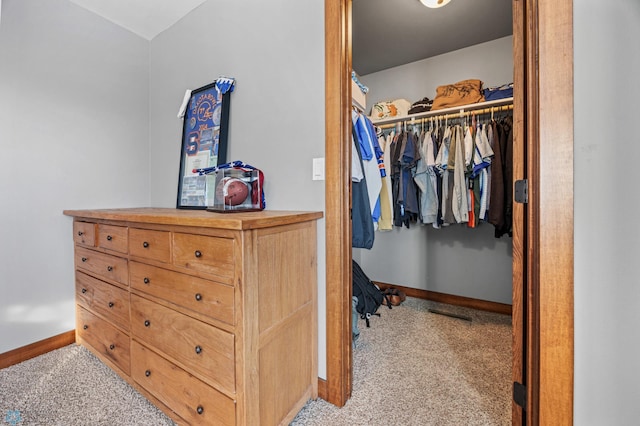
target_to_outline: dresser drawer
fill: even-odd
[[[98,247],[126,254],[128,251],[128,228],[123,226],[118,226],[99,224],[98,227]]]
[[[137,256],[166,263],[170,263],[170,232],[166,231],[159,231],[131,228],[129,233],[130,249],[131,256]]]
[[[76,315],[76,329],[81,338],[98,352],[102,356],[110,360],[129,376],[130,372],[130,339],[127,335],[105,321],[78,305]]]
[[[92,273],[128,286],[128,264],[126,259],[90,250],[80,247],[76,247],[75,254],[75,264],[78,269],[85,270]]]
[[[195,425],[222,425],[231,426],[235,425],[235,403],[227,397],[155,353],[136,342],[132,342],[132,376],[135,381],[190,424]]]
[[[181,233],[173,233],[173,261],[175,265],[224,277],[233,278],[234,274],[234,243],[233,239]]]
[[[100,315],[119,327],[127,331],[129,330],[130,321],[129,316],[130,307],[129,300],[129,292],[104,282],[76,270],[76,298],[77,302],[86,308]]]
[[[130,287],[145,292],[207,316],[220,320],[229,324],[234,324],[234,287],[207,280],[131,261],[129,265],[130,271]]]
[[[73,234],[74,242],[77,244],[93,247],[95,246],[95,229],[96,225],[93,223],[74,221],[73,226]]]
[[[219,386],[223,389],[235,393],[235,382],[234,335],[138,296],[131,294],[132,331],[133,337],[147,343],[184,364],[187,369],[202,376],[206,381]]]

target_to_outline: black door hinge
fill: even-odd
[[[513,382],[513,399],[516,404],[520,406],[524,410],[526,410],[526,405],[527,393],[526,386],[517,382]]]
[[[515,202],[521,203],[525,204],[528,203],[528,182],[527,178],[522,180],[516,180],[514,186],[514,198]]]

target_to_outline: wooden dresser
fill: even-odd
[[[66,210],[64,214],[74,217],[73,236],[75,244],[76,330],[77,341],[89,349],[179,424],[260,425],[288,424],[309,399],[317,397],[317,297],[316,220],[323,215],[318,212],[280,212],[214,213],[198,210],[143,208],[99,210]]]

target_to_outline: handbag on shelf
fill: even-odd
[[[453,84],[438,86],[436,90],[436,95],[431,108],[432,111],[440,109],[483,102],[485,100],[482,90],[482,81],[477,79],[468,79]]]
[[[491,101],[496,100],[513,97],[513,83],[508,83],[510,84],[505,84],[501,86],[488,88],[484,89],[483,93],[484,95],[485,101]]]

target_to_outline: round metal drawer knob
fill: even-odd
[[[83,294],[87,292],[87,289],[86,288],[82,288],[81,292],[83,293]]]
[[[109,308],[111,308],[115,305],[114,304],[113,302],[109,302],[108,304]]]
[[[148,248],[149,247],[149,243],[145,241],[144,243],[143,241],[143,246],[144,248]]]
[[[88,329],[88,325],[84,325],[83,328],[84,330]]]
[[[114,350],[115,349],[115,345],[113,344],[112,344],[109,346],[110,350]]]
[[[201,301],[202,299],[202,295],[200,293],[196,293],[195,295],[195,299],[198,301]]]
[[[144,277],[143,281],[145,284],[149,284],[150,280],[148,277]]]
[[[198,414],[203,414],[204,409],[203,408],[202,406],[198,406],[196,410]]]
[[[145,372],[145,376],[148,377],[152,374],[151,373],[150,370],[146,370]]]
[[[196,258],[198,258],[202,257],[202,253],[198,250],[196,250],[195,253],[194,252]]]
[[[197,345],[195,348],[195,350],[196,354],[200,354],[202,351],[202,349],[200,345]]]
[[[113,237],[110,235],[109,235],[105,238],[109,241],[112,241]]]
[[[82,257],[81,260],[82,262],[86,262],[87,260],[87,258],[86,257]]]
[[[82,231],[78,231],[77,235],[79,236],[83,236],[84,234],[84,232]]]
[[[144,323],[145,327],[149,327],[150,326],[150,322],[149,320],[145,320]]]
[[[111,266],[107,266],[107,271],[109,271],[109,272],[113,271],[113,267]]]

